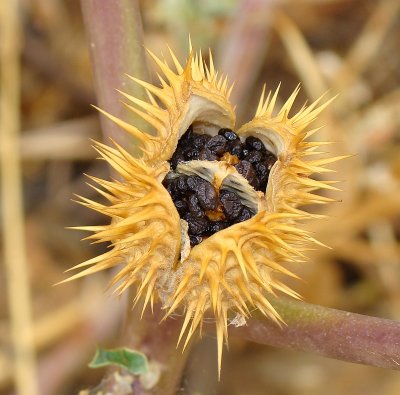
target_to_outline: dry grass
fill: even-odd
[[[175,1],[142,1],[146,44],[155,51],[164,50],[166,41],[181,54],[185,54],[187,31],[191,31],[193,44],[216,49],[218,62],[237,84],[234,100],[239,104],[241,122],[252,116],[264,82],[272,89],[282,80],[282,99],[301,81],[303,100],[311,101],[327,90],[329,96],[340,94],[321,120],[326,125],[320,137],[336,143],[331,147],[340,154],[349,153],[355,156],[335,166],[344,192],[335,196],[343,201],[323,210],[331,218],[309,224],[319,239],[334,248],[312,251],[310,263],[293,269],[305,280],[291,285],[310,302],[399,320],[400,302],[400,56],[400,2],[392,0],[303,0],[223,1],[217,10],[211,3]],[[22,3],[19,11],[4,1],[1,5],[1,81],[2,229],[0,288],[8,290],[7,296],[0,299],[0,393],[9,394],[15,386],[21,394],[33,394],[37,380],[42,394],[70,394],[99,380],[100,374],[85,368],[97,344],[115,344],[124,305],[102,293],[108,278],[103,275],[61,287],[51,286],[62,279],[63,270],[94,254],[95,247],[79,242],[80,235],[64,230],[65,226],[99,222],[100,218],[70,202],[73,193],[91,196],[81,172],[106,176],[107,171],[88,148],[90,137],[99,138],[100,132],[96,118],[89,104],[95,102],[88,54],[78,2],[36,0]],[[275,350],[232,340],[230,353],[226,353],[221,384],[215,390],[214,340],[208,338],[194,355],[186,373],[189,391],[205,394],[375,394],[394,395],[400,393],[400,378],[397,373],[334,361],[299,353]],[[22,37],[17,34],[19,24],[22,28]]]

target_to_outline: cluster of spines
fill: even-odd
[[[176,123],[187,103],[192,90],[201,89],[208,95],[216,95],[228,102],[233,86],[228,86],[227,76],[221,75],[215,70],[211,50],[209,54],[209,65],[204,61],[201,51],[195,54],[190,43],[190,54],[184,69],[179,62],[171,49],[169,49],[176,71],[173,71],[165,60],[163,61],[150,51],[148,52],[162,72],[166,80],[161,75],[157,74],[162,87],[157,86],[129,75],[127,76],[143,87],[148,95],[149,100],[145,101],[121,91],[122,96],[135,105],[123,103],[127,108],[146,121],[155,130],[155,136],[142,132],[134,126],[108,113],[102,109],[98,109],[101,113],[109,118],[141,143],[141,149],[143,153],[143,158],[149,163],[167,160],[171,157],[177,142],[177,136],[174,135]],[[166,140],[174,143],[166,144]]]
[[[215,318],[218,348],[218,362],[220,368],[221,364],[223,342],[227,340],[228,311],[233,311],[240,314],[246,319],[250,317],[252,310],[257,309],[264,315],[280,325],[282,321],[278,313],[268,299],[268,295],[275,295],[276,290],[296,298],[300,298],[297,293],[275,278],[271,276],[272,272],[276,272],[296,278],[297,276],[278,263],[284,261],[298,261],[304,258],[301,248],[295,249],[292,245],[308,236],[305,231],[288,225],[282,221],[287,214],[270,214],[267,222],[261,213],[245,223],[237,224],[211,237],[205,241],[202,249],[195,247],[182,270],[182,276],[178,285],[171,297],[166,316],[170,315],[186,301],[184,322],[179,338],[180,342],[186,332],[185,348],[192,336],[201,324],[207,310],[211,310]]]
[[[284,284],[271,276],[272,272],[278,272],[290,276],[297,277],[292,273],[283,267],[281,263],[290,261],[299,262],[306,260],[304,253],[309,243],[321,244],[310,235],[306,230],[300,229],[296,223],[300,220],[314,216],[297,207],[308,204],[329,202],[333,199],[314,194],[316,190],[323,189],[338,190],[329,183],[308,178],[311,174],[331,171],[324,166],[343,157],[311,160],[304,160],[307,156],[321,154],[314,150],[325,143],[310,142],[306,139],[319,129],[309,131],[305,129],[330,102],[318,107],[322,97],[290,118],[289,114],[300,88],[295,90],[276,115],[274,113],[279,88],[264,101],[264,89],[256,114],[256,121],[268,120],[268,123],[284,126],[280,133],[285,133],[286,149],[294,152],[283,166],[274,186],[280,196],[276,195],[276,212],[263,212],[242,224],[238,224],[220,232],[204,242],[203,248],[195,247],[190,256],[184,276],[171,299],[171,305],[166,316],[173,312],[184,300],[195,300],[195,303],[188,302],[186,306],[185,318],[179,340],[187,332],[184,348],[200,323],[205,312],[210,308],[216,319],[219,367],[221,362],[223,340],[227,340],[227,312],[232,309],[247,318],[251,315],[251,309],[256,308],[278,324],[282,322],[279,315],[268,300],[267,295],[279,291],[296,298],[300,296]],[[228,270],[227,264],[229,256],[233,256],[238,275],[232,285],[226,279]]]
[[[95,233],[85,238],[96,243],[108,242],[110,250],[99,256],[84,262],[68,270],[87,268],[64,281],[70,281],[123,263],[125,265],[115,276],[109,286],[118,285],[114,291],[120,294],[133,284],[139,284],[135,302],[144,295],[144,309],[149,302],[154,303],[155,291],[161,270],[168,270],[174,265],[178,257],[180,243],[179,216],[166,191],[157,179],[157,169],[148,167],[143,160],[132,157],[129,153],[116,143],[114,148],[96,142],[95,149],[124,180],[120,181],[116,180],[109,181],[90,176],[91,180],[102,188],[89,184],[110,203],[104,204],[79,196],[79,203],[111,218],[111,224],[100,226],[86,226],[74,228]],[[163,256],[162,249],[171,251],[170,257]]]
[[[283,128],[278,128],[277,132],[281,134],[287,145],[285,149],[288,155],[279,157],[281,168],[274,181],[276,192],[273,197],[274,205],[274,212],[288,212],[310,218],[322,217],[297,208],[310,204],[321,204],[333,202],[334,199],[315,194],[314,191],[323,189],[336,191],[340,189],[333,186],[336,181],[321,181],[310,178],[313,174],[320,174],[334,171],[325,166],[347,157],[345,156],[312,159],[308,157],[316,155],[321,156],[322,152],[316,150],[321,147],[330,144],[330,142],[308,141],[311,136],[321,128],[306,129],[335,98],[330,99],[324,103],[320,104],[325,95],[323,95],[308,106],[304,105],[293,117],[289,115],[300,89],[299,85],[275,115],[276,103],[279,91],[279,85],[274,93],[270,92],[265,100],[265,85],[254,118],[251,122],[265,122],[269,125],[281,124]]]
[[[291,154],[285,162],[274,180],[274,209],[269,212],[260,213],[245,223],[239,224],[220,232],[193,249],[188,259],[180,266],[181,277],[169,299],[166,317],[183,304],[186,310],[179,342],[186,333],[185,346],[202,323],[206,310],[212,310],[216,320],[219,367],[221,362],[223,340],[227,340],[228,311],[233,310],[248,318],[255,307],[278,324],[282,321],[265,295],[280,291],[294,297],[299,297],[296,293],[272,276],[273,271],[295,276],[281,265],[282,262],[304,260],[305,242],[316,242],[307,232],[295,226],[295,221],[312,216],[297,207],[312,203],[325,203],[332,200],[312,193],[318,189],[336,189],[330,183],[310,179],[309,175],[330,171],[324,166],[341,158],[306,160],[308,156],[318,154],[315,149],[327,143],[306,141],[317,129],[306,131],[307,127],[327,105],[329,101],[318,107],[322,97],[290,118],[289,113],[299,91],[298,87],[275,116],[274,114],[279,88],[273,94],[269,93],[266,99],[264,89],[253,121],[284,126],[281,132],[286,133],[287,149]],[[128,108],[148,122],[157,131],[155,136],[143,133],[133,126],[101,110],[106,115],[142,143],[143,159],[135,159],[120,147],[114,149],[97,143],[97,149],[102,157],[124,178],[124,182],[92,179],[105,190],[93,187],[111,203],[108,207],[82,197],[82,203],[113,218],[112,224],[99,227],[81,227],[96,233],[88,238],[112,242],[112,250],[79,265],[74,268],[90,267],[69,279],[74,279],[124,262],[125,266],[113,280],[113,284],[120,283],[116,291],[121,292],[136,282],[141,282],[136,299],[145,296],[144,309],[149,302],[153,304],[157,280],[160,275],[160,262],[168,257],[152,257],[159,243],[165,245],[173,239],[176,243],[172,260],[178,260],[180,238],[179,231],[179,218],[168,195],[156,179],[159,171],[160,162],[169,159],[172,153],[164,151],[168,140],[178,138],[174,124],[190,94],[189,86],[206,90],[209,94],[223,96],[227,101],[232,88],[228,88],[226,77],[221,76],[215,71],[211,55],[209,66],[205,65],[201,53],[194,55],[192,49],[186,67],[182,67],[171,50],[171,56],[177,72],[172,71],[166,63],[149,52],[167,80],[160,76],[161,88],[130,77],[145,88],[149,98],[147,102],[121,92],[136,107],[126,104]],[[133,225],[143,221],[149,221],[145,227],[127,236],[123,224],[124,218]],[[163,205],[168,204],[160,210],[142,210],[146,206]],[[129,212],[129,208],[141,207],[141,212]],[[158,229],[160,236],[151,241]],[[230,279],[227,269],[236,275]],[[169,149],[173,149],[175,144],[170,144]],[[168,233],[173,238],[165,238]]]

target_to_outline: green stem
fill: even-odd
[[[255,317],[250,319],[245,327],[232,329],[231,334],[242,336],[254,342],[278,347],[301,350],[340,360],[386,368],[400,370],[400,322],[357,314],[314,305],[299,301],[283,299],[277,299],[272,303],[285,322],[284,326],[280,327],[264,317]]]

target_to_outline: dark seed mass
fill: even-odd
[[[238,219],[238,222],[243,222],[249,219],[253,216],[253,214],[249,208],[245,206],[242,211]]]
[[[238,139],[238,138],[237,134],[230,129],[226,128],[222,128],[221,130],[220,128],[218,135],[222,135],[226,140],[230,141]]]
[[[203,237],[196,235],[189,235],[190,243],[192,247],[199,244],[203,241]]]
[[[258,163],[262,161],[263,157],[260,151],[253,150],[255,151],[250,151],[246,157],[246,160],[251,163],[253,164]]]
[[[230,223],[227,221],[214,221],[209,223],[208,234],[212,235],[213,234],[218,232],[230,226]]]
[[[207,148],[204,148],[200,151],[199,156],[199,160],[214,161],[218,160],[218,156],[212,152]]]
[[[197,191],[197,195],[200,206],[205,210],[213,210],[217,209],[218,199],[217,193],[212,184],[206,181],[206,182],[200,184]]]
[[[266,149],[264,145],[260,139],[252,136],[250,136],[246,138],[245,143],[248,148],[254,150],[259,151],[266,152]]]
[[[234,192],[226,190],[220,190],[220,200],[222,204],[222,208],[226,218],[229,220],[234,221],[238,219],[244,207],[238,195]]]
[[[192,247],[200,243],[206,238],[234,224],[248,220],[256,214],[249,208],[243,204],[238,194],[227,189],[216,190],[212,183],[196,175],[183,175],[175,172],[177,167],[180,162],[199,160],[213,161],[218,160],[227,160],[226,156],[230,154],[234,158],[235,168],[249,183],[255,190],[262,191],[266,189],[271,168],[276,161],[276,157],[266,149],[262,141],[256,137],[248,136],[243,143],[235,132],[227,128],[220,129],[217,136],[195,133],[191,126],[179,141],[175,152],[170,160],[171,170],[163,182],[172,199],[181,218],[185,219],[188,223],[190,243]]]
[[[188,209],[191,214],[197,218],[202,218],[205,216],[205,212],[203,210],[200,206],[198,197],[194,194],[191,194],[187,200],[188,202]]]
[[[207,219],[203,217],[199,218],[190,213],[187,213],[184,217],[184,219],[188,222],[189,230],[189,234],[191,234],[199,236],[205,233],[207,229],[209,224]]]
[[[205,144],[205,148],[207,148],[211,152],[216,155],[221,156],[226,152],[226,148],[227,142],[226,138],[221,135],[217,135],[213,137]]]
[[[228,147],[228,152],[235,156],[240,157],[242,153],[243,149],[243,145],[239,139],[229,142]]]
[[[257,177],[256,171],[255,171],[253,166],[250,162],[246,160],[242,160],[237,164],[235,166],[236,169],[249,183],[251,185],[256,189],[257,189],[259,183],[259,179]]]

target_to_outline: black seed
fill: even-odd
[[[200,150],[205,147],[206,143],[211,139],[211,136],[204,134],[195,134],[192,144],[196,149]]]
[[[191,214],[197,218],[201,218],[204,217],[205,213],[202,209],[199,204],[199,200],[195,194],[193,194],[187,199],[188,205],[188,209]]]
[[[197,160],[199,155],[199,151],[197,149],[190,147],[191,148],[187,148],[184,152],[184,156],[186,161],[195,160]]]
[[[190,243],[192,247],[199,244],[203,241],[203,237],[196,235],[189,235],[190,241]]]
[[[269,171],[267,163],[263,161],[264,162],[256,163],[254,166],[257,176],[261,179],[268,177],[269,173]]]
[[[262,154],[260,151],[252,150],[254,151],[250,151],[246,157],[246,160],[253,164],[254,164],[258,163],[262,161]]]
[[[269,171],[268,166],[265,162],[261,162],[254,165],[256,172],[256,173],[260,182],[259,189],[260,190],[265,191],[269,176]]]
[[[227,221],[216,221],[210,223],[207,230],[207,233],[211,235],[220,231],[230,226],[229,222]]]
[[[222,204],[222,208],[226,218],[229,220],[236,220],[240,215],[244,206],[242,204],[238,195],[231,191],[225,190],[220,191],[220,200]]]
[[[179,192],[183,193],[187,191],[188,190],[187,181],[187,177],[186,175],[182,175],[178,177],[176,181],[176,187]]]
[[[231,141],[237,139],[239,139],[238,138],[237,134],[230,129],[226,128],[223,128],[219,130],[218,135],[220,135],[224,136],[226,140]]]
[[[245,142],[248,147],[253,150],[261,151],[265,152],[266,150],[265,146],[264,145],[260,139],[252,136],[250,136],[246,138]]]
[[[172,173],[170,172],[169,172],[162,182],[162,184],[165,188],[170,184],[171,180],[172,179],[167,176]]]
[[[243,149],[241,153],[240,158],[241,160],[242,158],[242,160],[246,158],[250,151],[248,150],[250,149],[244,148]]]
[[[170,161],[171,166],[173,170],[175,170],[179,162],[185,161],[185,157],[184,152],[182,149],[178,148],[173,155]]]
[[[203,183],[199,183],[196,194],[200,205],[204,210],[214,210],[217,208],[218,202],[218,198],[217,193],[211,183],[203,179]]]
[[[171,196],[172,198],[173,193],[174,195],[173,186],[170,184],[172,183],[169,183],[165,185],[165,187],[168,192]]]
[[[258,181],[256,173],[251,163],[246,160],[244,160],[235,165],[236,170],[248,181],[250,185],[251,185],[255,188],[257,187],[259,182]]]
[[[190,126],[184,134],[183,134],[178,143],[186,142],[193,139],[194,135],[195,135],[191,127]]]
[[[216,155],[221,156],[225,153],[226,149],[227,142],[225,138],[221,135],[216,135],[218,136],[214,136],[206,143],[205,147],[209,149],[210,151]]]
[[[168,193],[172,196],[174,195],[175,196],[179,194],[176,187],[176,183],[174,178],[170,178],[172,179],[164,179],[163,184],[166,189],[167,189]]]
[[[199,153],[198,160],[214,161],[218,159],[217,155],[216,155],[213,153],[207,148],[203,148]]]
[[[263,192],[265,192],[267,188],[268,183],[268,179],[266,180],[264,180],[260,181],[260,182],[259,186],[257,190]]]
[[[196,175],[191,175],[190,177],[189,175],[186,181],[186,182],[190,191],[195,192],[197,192],[198,186],[205,181],[200,177]]]
[[[245,205],[238,219],[238,222],[242,222],[247,220],[251,218],[253,215],[252,211],[247,207]]]
[[[177,210],[181,217],[187,212],[187,205],[185,201],[183,200],[177,200],[175,201],[174,202],[175,206]]]
[[[241,156],[242,151],[243,149],[243,145],[240,141],[238,138],[238,140],[234,140],[230,142],[229,141],[228,148],[229,153],[238,157]]]
[[[204,234],[208,227],[209,221],[205,218],[197,218],[193,215],[191,213],[187,213],[184,217],[188,224],[189,228],[189,233],[195,235],[200,235]]]

